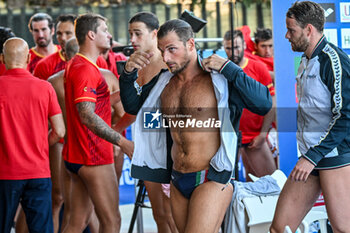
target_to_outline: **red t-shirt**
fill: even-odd
[[[44,80],[46,80],[51,76],[56,73],[66,68],[67,63],[65,59],[60,50],[55,53],[48,56],[39,61],[36,66],[34,70],[34,76]],[[99,56],[96,63],[100,68],[106,68],[107,64],[103,57]]]
[[[79,114],[76,107],[76,104],[82,102],[93,102],[96,104],[95,109],[95,113],[101,117],[110,127],[111,123],[111,116],[110,93],[106,82],[96,65],[83,55],[78,53],[68,64],[64,75],[65,83],[65,95],[67,126],[67,141],[64,147],[65,147],[64,160],[73,163],[88,165],[99,165],[110,164],[114,162],[113,157],[113,149],[112,144],[97,136],[84,125],[81,123]]]
[[[58,51],[40,60],[37,64],[33,72],[34,76],[44,80],[46,80],[52,75],[66,68],[66,62],[64,57],[61,52],[62,51]]]
[[[244,56],[248,58],[250,58],[257,61],[264,63],[269,71],[274,71],[274,61],[273,57],[262,57],[255,54],[257,52],[250,53],[246,51],[245,50]]]
[[[256,53],[255,48],[255,43],[250,36],[251,31],[249,26],[245,25],[237,29],[241,30],[244,38],[245,44],[246,42],[246,47],[245,51],[244,56],[251,59],[259,61],[265,64],[267,67],[269,71],[274,71],[274,62],[273,57],[261,57],[255,54]]]
[[[240,30],[242,32],[244,39],[244,40],[246,44],[246,51],[250,53],[253,53],[251,52],[255,51],[255,44],[253,40],[251,39],[250,35],[251,31],[249,26],[245,25],[242,26],[237,29]]]
[[[0,179],[11,180],[18,180],[40,178],[50,178],[48,134],[48,118],[61,113],[56,94],[51,84],[45,81],[37,79],[24,69],[9,69],[0,78],[1,91],[0,98]]]
[[[120,53],[116,53],[111,50],[110,50],[108,54],[108,60],[106,61],[108,66],[108,70],[110,70],[119,80],[119,75],[117,71],[116,61],[126,61],[127,59],[127,58],[124,54]]]
[[[32,73],[33,73],[36,66],[39,61],[45,57],[44,55],[40,54],[33,49],[35,48],[31,48],[29,51],[29,52],[31,56],[30,62],[29,63],[27,67],[27,70]],[[61,49],[59,45],[55,45],[56,49],[55,53],[56,52]]]
[[[108,69],[108,65],[106,60],[101,56],[100,55],[97,59],[96,64],[99,68],[106,69]]]
[[[243,112],[241,117],[239,130],[242,132],[242,143],[245,144],[250,143],[254,138],[260,134],[264,118],[264,117],[251,112],[247,109],[243,109]],[[246,62],[242,68],[245,73],[252,78],[264,85],[268,87],[270,92],[271,96],[275,95],[275,90],[272,81],[271,77],[266,67],[262,63],[246,58]]]
[[[5,64],[0,63],[0,76],[4,74],[6,70],[6,68]]]

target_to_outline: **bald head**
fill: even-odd
[[[3,60],[5,64],[7,69],[20,68],[26,68],[29,61],[28,57],[29,51],[28,45],[27,42],[22,39],[17,37],[14,37],[7,40],[6,41],[3,46]]]
[[[75,37],[72,38],[71,38],[66,42],[65,49],[66,57],[67,61],[74,57],[75,55],[79,50],[79,46],[77,41]]]

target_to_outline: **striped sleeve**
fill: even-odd
[[[324,135],[320,138],[319,142],[308,150],[304,156],[309,160],[313,161],[314,164],[318,164],[321,159],[333,150],[337,148],[349,134],[350,128],[350,59],[344,54],[340,53],[328,44],[323,50],[327,57],[321,66],[320,74],[323,81],[327,86],[331,93],[331,106],[332,118]]]

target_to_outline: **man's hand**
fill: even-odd
[[[150,63],[150,59],[153,55],[153,53],[148,53],[140,51],[137,51],[133,53],[128,60],[125,66],[125,70],[130,73],[131,72],[135,69],[141,69],[145,67]]]
[[[254,138],[248,146],[249,149],[260,149],[265,141],[266,141],[266,133],[260,133],[259,135]]]
[[[306,182],[307,179],[309,175],[314,168],[315,166],[309,161],[303,157],[301,157],[295,166],[290,175],[289,178],[294,181],[301,181]]]
[[[215,54],[214,54],[209,57],[202,60],[202,64],[205,70],[209,72],[211,72],[213,70],[219,71],[224,64],[227,60],[227,59],[221,57]]]
[[[121,137],[118,145],[121,149],[130,159],[131,161],[134,149],[134,142],[133,142],[129,140],[128,140],[122,136]]]

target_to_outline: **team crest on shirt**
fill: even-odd
[[[97,94],[96,90],[92,88],[88,87],[84,87],[84,91],[86,92],[90,92],[91,94],[91,92],[95,94]]]

